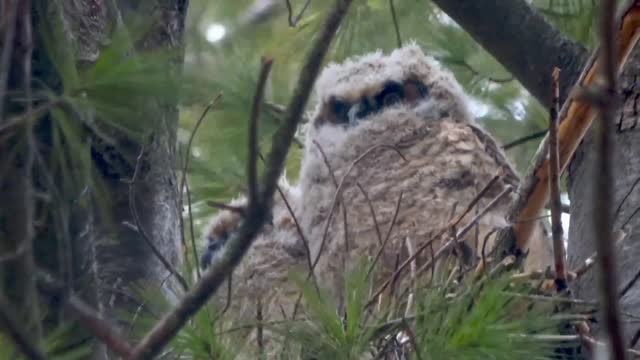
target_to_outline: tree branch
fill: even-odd
[[[498,244],[502,247],[502,251],[518,255],[524,253],[533,230],[537,224],[529,219],[533,219],[539,216],[549,197],[549,160],[548,156],[549,138],[545,137],[535,155],[532,168],[520,187],[517,198],[512,205],[508,215],[509,220],[514,224],[512,228],[500,234]],[[597,113],[595,106],[584,101],[574,94],[565,102],[558,119],[559,125],[558,138],[559,164],[561,173],[565,170],[569,162],[590,126]],[[623,13],[616,36],[617,52],[619,56],[615,65],[618,71],[624,66],[631,51],[637,43],[640,36],[640,0],[633,0]],[[595,84],[602,61],[599,57],[600,53],[597,49],[591,57],[577,83],[576,88],[588,88]]]
[[[561,220],[562,211],[561,209],[560,186],[558,144],[557,131],[558,133],[558,114],[560,109],[559,94],[559,82],[560,70],[556,67],[552,74],[552,105],[550,109],[549,140],[550,138],[549,155],[549,173],[550,171],[549,185],[551,196],[550,206],[551,210],[552,234],[555,271],[555,278],[556,288],[558,292],[563,292],[567,287],[566,257],[563,236],[563,230]]]
[[[286,114],[284,123],[274,135],[272,150],[268,159],[264,183],[257,204],[250,202],[245,220],[236,234],[228,243],[223,254],[209,268],[203,275],[202,279],[188,292],[179,304],[159,321],[134,350],[131,359],[146,359],[155,357],[184,325],[206,302],[215,292],[239,262],[248,249],[267,219],[267,213],[271,206],[276,188],[285,163],[287,154],[299,123],[324,59],[332,40],[348,10],[352,0],[337,0],[322,29],[316,38],[308,55]]]
[[[561,89],[560,94],[562,100],[566,98],[572,86],[577,80],[587,56],[584,48],[569,39],[549,23],[545,19],[534,7],[524,0],[489,0],[485,1],[469,0],[434,0],[435,4],[467,31],[471,36],[512,73],[523,86],[546,107],[550,106],[549,89],[551,85],[549,77],[540,74],[550,74],[555,66],[562,69]]]
[[[618,53],[615,35],[615,22],[616,0],[607,0],[602,3],[601,30],[601,47],[602,57],[600,69],[605,85],[599,90],[602,101],[595,104],[600,110],[600,120],[597,124],[596,179],[594,183],[594,199],[599,211],[593,211],[593,221],[595,225],[596,240],[600,269],[600,296],[605,329],[609,340],[612,359],[619,360],[624,360],[626,355],[622,325],[620,317],[618,297],[618,284],[615,252],[612,235],[613,222],[612,213],[613,208],[612,201],[613,184],[612,163],[613,142],[611,125],[616,108],[617,80],[618,70],[616,65]]]
[[[259,194],[257,161],[259,152],[259,141],[258,137],[259,127],[259,118],[261,106],[264,101],[264,94],[267,82],[273,63],[273,59],[267,58],[262,58],[262,65],[253,101],[250,118],[248,142],[249,142],[249,153],[247,173],[248,183],[248,204],[256,204],[259,200],[258,198]]]

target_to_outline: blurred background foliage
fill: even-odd
[[[247,125],[261,56],[274,57],[275,63],[267,89],[266,102],[286,106],[308,47],[331,2],[314,0],[227,0],[221,1],[191,0],[186,35],[185,74],[202,82],[198,95],[182,105],[179,139],[183,152],[192,131],[206,104],[219,93],[223,94],[222,102],[204,120],[196,135],[190,152],[192,157],[188,175],[193,201],[192,208],[197,231],[202,231],[208,217],[217,210],[206,205],[207,200],[225,201],[242,190],[245,166]],[[329,55],[331,62],[380,49],[387,52],[398,46],[396,24],[403,44],[413,40],[452,71],[471,97],[470,106],[478,121],[503,143],[546,129],[549,113],[498,63],[455,23],[428,0],[357,0],[340,30]],[[531,4],[544,14],[546,18],[571,38],[588,48],[593,48],[595,36],[594,28],[595,0],[530,0]],[[535,140],[510,149],[508,153],[522,174],[540,140]],[[268,151],[270,134],[278,124],[278,114],[265,106],[262,117],[262,152]],[[294,145],[288,161],[287,176],[296,179],[302,148]],[[314,104],[312,98],[307,110],[312,111]]]

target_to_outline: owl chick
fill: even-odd
[[[231,276],[231,285],[220,291],[213,297],[218,309],[225,309],[227,319],[233,322],[230,327],[260,322],[276,322],[284,320],[292,314],[300,288],[288,277],[293,271],[305,274],[308,270],[306,251],[299,232],[296,228],[293,216],[299,203],[299,193],[283,178],[278,185],[283,194],[277,193],[274,199],[271,223],[265,226]],[[221,210],[213,218],[206,233],[208,245],[201,259],[201,266],[205,268],[223,253],[227,242],[239,227],[244,217],[242,211]],[[245,338],[249,348],[241,350],[241,354],[247,358],[258,358],[258,330],[248,329]],[[261,334],[262,347],[267,353],[275,356],[279,349],[269,328],[265,327]],[[230,202],[230,206],[241,209],[247,205],[246,197],[240,197]],[[292,208],[290,212],[286,205],[285,200]],[[226,293],[231,288],[231,294]]]
[[[447,238],[434,238],[454,217],[460,215],[496,174],[503,175],[481,198],[473,211],[461,221],[460,228],[507,187],[517,188],[519,177],[494,139],[475,123],[468,109],[464,92],[453,76],[432,59],[424,55],[418,46],[412,44],[396,50],[387,56],[377,52],[327,66],[316,83],[317,107],[307,134],[299,187],[302,205],[301,222],[308,237],[313,258],[319,257],[317,272],[319,281],[335,290],[334,295],[340,296],[344,272],[361,257],[375,258],[380,248],[385,244],[376,266],[379,280],[388,279],[396,267],[428,241],[436,252]],[[479,220],[476,229],[459,241],[468,244],[457,251],[472,262],[491,249],[495,237],[491,235],[494,230],[506,226],[505,215],[512,195],[504,197]],[[543,267],[551,260],[550,244],[544,236],[536,236],[531,245],[528,266]],[[423,251],[412,265],[417,269],[430,258],[430,251]],[[342,182],[340,207],[333,210],[337,183]],[[341,214],[346,211],[346,222]],[[334,216],[326,223],[332,211]]]
[[[374,283],[379,284],[393,273],[397,265],[428,244],[433,251],[422,251],[411,266],[415,270],[425,264],[448,238],[436,237],[454,217],[459,216],[496,174],[502,175],[478,201],[471,213],[464,217],[459,227],[464,227],[483,208],[509,187],[517,188],[519,177],[494,139],[476,124],[468,109],[464,92],[452,75],[423,53],[418,46],[411,44],[386,55],[377,52],[327,66],[316,83],[317,106],[306,134],[305,150],[298,186],[287,188],[294,211],[309,245],[311,258],[319,260],[314,271],[318,284],[332,293],[339,304],[344,295],[344,276],[363,257],[378,258]],[[277,307],[290,308],[295,287],[287,276],[289,267],[309,271],[305,264],[306,253],[289,213],[277,198],[274,205],[274,224],[263,231],[234,274],[234,302],[255,303],[255,294],[269,294],[268,318],[279,317]],[[492,249],[494,231],[507,225],[505,218],[508,205],[514,194],[502,198],[482,217],[454,250],[469,265]],[[540,233],[532,239],[528,267],[542,268],[549,264],[551,251],[549,241]],[[241,218],[224,211],[213,221],[210,244],[226,239]]]

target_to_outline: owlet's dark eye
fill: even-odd
[[[407,102],[413,102],[418,100],[427,98],[429,95],[429,88],[420,81],[412,80],[407,80],[404,85],[405,94]]]
[[[399,103],[403,101],[405,96],[404,91],[403,85],[397,82],[389,81],[385,85],[382,91],[376,96],[376,100],[380,107],[387,107]]]
[[[349,117],[348,113],[351,108],[351,104],[345,101],[340,100],[335,98],[332,98],[329,105],[334,118],[333,119],[333,123],[349,123]]]

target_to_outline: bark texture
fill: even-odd
[[[637,78],[640,73],[640,49],[635,49],[620,79],[622,97],[621,110],[616,118],[616,122],[608,125],[614,128],[613,171],[614,178],[613,191],[613,212],[620,208],[615,219],[614,230],[625,228],[626,236],[622,244],[616,247],[617,255],[617,268],[621,290],[628,285],[640,270],[638,260],[640,256],[640,214],[636,214],[640,208],[640,187],[636,186],[629,194],[634,184],[640,177],[640,127],[638,127],[638,101],[640,97],[640,89]],[[596,243],[594,228],[591,220],[593,212],[598,212],[598,204],[594,203],[593,194],[593,183],[595,176],[594,132],[592,128],[577,152],[569,168],[569,191],[571,202],[571,215],[568,253],[570,268],[576,267],[595,251]],[[640,316],[640,283],[631,286],[621,301],[621,309],[625,323],[625,336],[629,342],[639,327],[629,315]],[[586,300],[598,300],[597,277],[597,272],[592,270],[584,275],[573,287],[576,296]]]
[[[33,255],[37,266],[51,272],[110,321],[126,324],[142,302],[138,290],[143,286],[162,286],[170,302],[174,301],[180,288],[137,229],[130,205],[130,181],[137,166],[134,197],[141,227],[165,259],[179,269],[182,259],[178,182],[176,178],[176,140],[178,121],[177,100],[179,96],[176,88],[174,100],[146,97],[140,108],[151,109],[140,121],[150,125],[144,139],[133,138],[117,130],[101,126],[100,117],[74,112],[70,121],[89,146],[71,149],[65,156],[89,159],[94,168],[95,182],[86,182],[86,174],[70,165],[72,171],[64,174],[49,168],[58,159],[51,153],[56,119],[46,116],[39,118],[34,128],[35,146],[26,146],[29,129],[1,134],[0,152],[0,257],[13,253],[20,255],[0,264],[1,291],[8,289],[14,303],[29,304],[37,299],[33,278],[36,274]],[[175,54],[167,66],[167,71],[180,71],[183,57],[183,32],[188,0],[149,0],[139,1],[91,0],[33,0],[31,10],[34,38],[32,78],[51,89],[60,93],[64,88],[59,71],[45,47],[41,29],[51,34],[54,28],[60,30],[64,40],[52,46],[59,50],[68,45],[77,69],[86,69],[98,60],[112,41],[114,31],[128,26],[123,19],[146,20],[145,33],[130,52],[130,56],[158,50]],[[50,328],[67,319],[65,313],[48,313],[44,324]],[[39,316],[36,311],[24,317],[31,331],[39,332]],[[0,123],[13,115],[22,113],[25,109],[6,106]],[[12,68],[11,74],[22,74],[23,56],[18,58]],[[9,90],[23,89],[23,84],[11,75]],[[106,358],[107,354],[103,346],[97,346],[93,358]],[[31,240],[35,231],[37,240],[32,249]],[[16,57],[25,51],[17,46]],[[34,200],[34,189],[42,196]],[[12,176],[3,178],[5,169]],[[50,302],[55,310],[57,301]],[[139,165],[137,159],[143,148]]]
[[[535,97],[545,106],[551,106],[551,74],[554,67],[561,68],[560,97],[562,103],[580,74],[581,68],[588,54],[583,47],[569,39],[553,26],[527,2],[522,0],[489,0],[485,1],[469,0],[434,0],[435,4],[454,20],[494,57]]]

